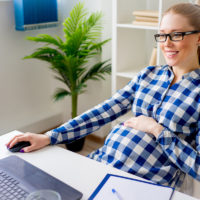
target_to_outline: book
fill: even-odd
[[[137,21],[135,20],[131,23],[134,25],[148,26],[158,26],[158,22],[153,22],[141,21]]]
[[[159,185],[152,182],[144,181],[140,179],[136,179],[117,175],[111,174],[107,174],[89,198],[88,200],[109,200],[113,199],[124,200],[134,200],[132,199],[141,200],[171,200],[174,192],[174,188],[173,188],[166,186]]]
[[[138,16],[153,17],[157,17],[158,19],[159,15],[159,12],[158,11],[148,10],[136,10],[138,11],[133,11],[132,15],[133,14],[134,16]]]
[[[152,17],[139,16],[135,16],[135,20],[137,21],[141,21],[152,22],[157,22],[158,24],[158,18]]]

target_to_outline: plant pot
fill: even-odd
[[[75,141],[71,143],[65,144],[67,149],[74,152],[77,152],[82,150],[84,145],[85,139],[86,138],[82,138],[80,139]]]

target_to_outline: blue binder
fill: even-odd
[[[41,28],[45,28],[55,26],[59,25],[58,24],[58,17],[57,4],[57,0],[14,0],[15,18],[16,30],[20,30],[20,31],[36,29]]]

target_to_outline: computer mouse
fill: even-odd
[[[12,148],[8,148],[9,151],[14,152],[18,152],[23,148],[31,145],[30,142],[22,141],[24,142],[20,142],[14,145]]]

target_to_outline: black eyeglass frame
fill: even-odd
[[[182,41],[183,40],[185,35],[189,35],[193,34],[200,33],[200,31],[196,30],[192,31],[182,32],[174,32],[167,34],[156,34],[154,35],[156,42],[160,42],[163,43],[161,42],[166,42],[167,38],[168,37],[169,37],[171,41],[177,42],[178,41]],[[173,40],[172,38],[172,34],[177,34],[175,33],[181,34],[182,38],[181,40]],[[161,41],[159,41],[159,38],[158,40],[156,39],[160,36],[165,36],[165,40]]]

